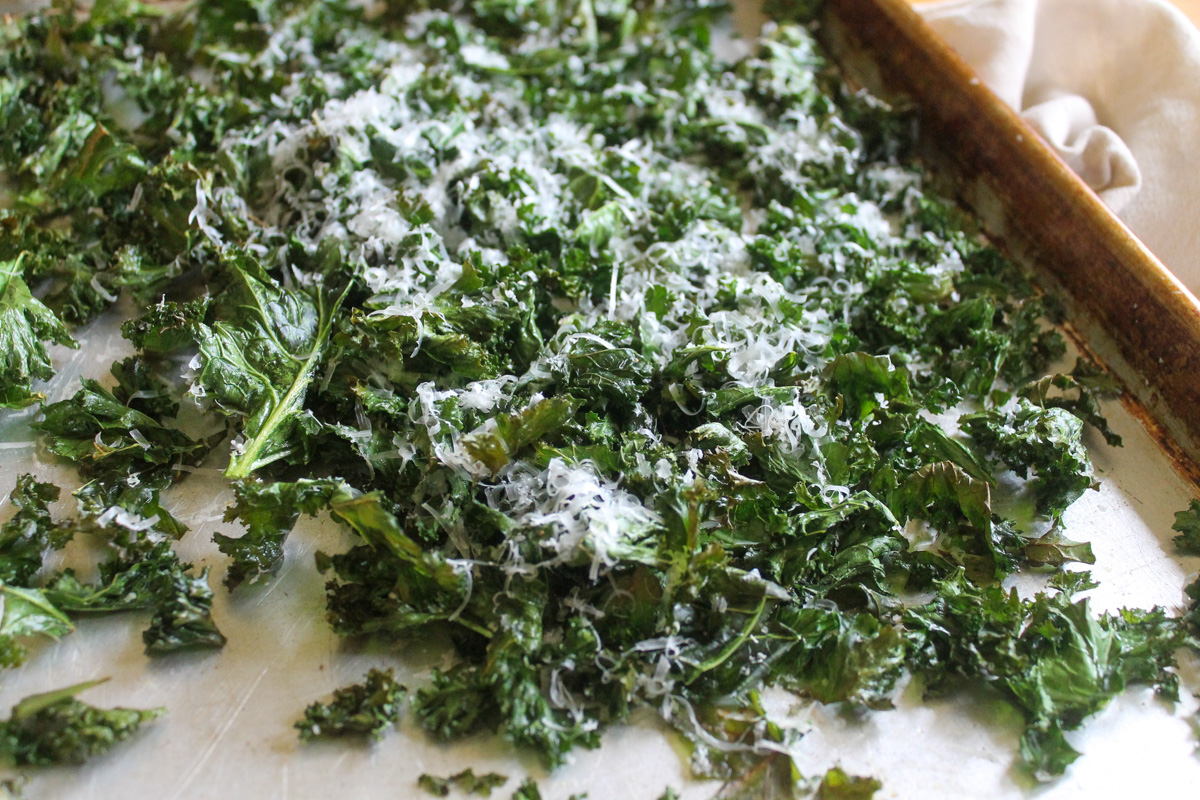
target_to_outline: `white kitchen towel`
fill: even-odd
[[[955,0],[918,7],[927,20],[972,67],[999,97],[1018,111],[1193,293],[1200,294],[1200,33],[1183,14],[1163,0]]]

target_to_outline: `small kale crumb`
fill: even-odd
[[[815,795],[816,800],[871,800],[882,785],[877,779],[869,777],[850,776],[838,766],[827,771]]]
[[[1188,509],[1184,511],[1176,512],[1175,519],[1172,529],[1179,533],[1173,540],[1178,551],[1190,555],[1200,555],[1200,500],[1192,500]]]
[[[536,782],[531,778],[526,778],[513,794],[511,800],[542,800],[542,796]]]
[[[673,787],[667,787],[657,800],[679,800],[679,795]]]
[[[464,772],[452,777],[466,792],[479,794],[486,797],[491,795],[492,790],[506,784],[508,776],[497,773],[486,773],[476,777],[469,768]],[[463,781],[459,782],[460,777]]]
[[[99,709],[75,699],[75,695],[102,682],[102,680],[88,682],[45,693],[28,696],[15,706],[9,719],[0,724],[0,746],[17,765],[83,764],[89,757],[105,753],[115,744],[132,736],[142,724],[165,714],[164,708],[141,710],[120,708]],[[5,783],[3,789],[8,791],[16,786]]]
[[[467,794],[478,794],[486,797],[491,795],[493,789],[500,787],[507,782],[508,776],[492,772],[476,775],[470,767],[460,772],[447,778],[442,778],[428,774],[422,774],[418,779],[418,785],[434,796],[444,797],[448,795],[452,786],[456,787]]]
[[[449,795],[451,784],[451,780],[447,778],[442,778],[426,773],[422,773],[419,777],[417,782],[419,787],[423,789],[430,794],[439,797],[445,797]]]
[[[1183,619],[1194,629],[1200,630],[1200,577],[1198,579],[1187,585],[1184,590],[1185,595],[1190,599],[1186,609]]]
[[[366,676],[364,682],[336,690],[330,703],[313,703],[306,709],[303,719],[296,723],[300,738],[306,742],[316,738],[352,735],[369,735],[374,739],[381,739],[386,728],[397,723],[400,715],[402,702],[407,692],[406,688],[395,680],[391,670],[383,671],[372,669]]]
[[[24,790],[28,780],[22,774],[15,777],[0,780],[0,800],[21,800],[25,797]]]

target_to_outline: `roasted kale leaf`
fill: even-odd
[[[477,794],[485,797],[490,796],[493,790],[507,783],[508,777],[498,773],[485,773],[477,776],[471,768],[467,769],[446,778],[442,778],[428,774],[422,774],[418,780],[418,786],[432,795],[442,797],[448,796],[452,788],[456,788],[467,794]]]
[[[1192,500],[1188,509],[1176,513],[1172,528],[1179,534],[1173,538],[1177,551],[1191,555],[1200,555],[1200,500]]]
[[[61,490],[55,485],[38,481],[31,474],[20,475],[9,501],[18,511],[0,527],[0,582],[17,586],[30,586],[34,575],[41,569],[45,552],[52,548],[61,548],[72,536],[70,529],[60,526],[52,519],[48,505],[58,499]]]
[[[36,402],[44,397],[32,388],[33,381],[49,379],[53,374],[45,342],[67,345],[76,345],[65,327],[52,311],[33,295],[26,280],[23,254],[12,261],[0,261],[0,354],[0,407],[17,408]]]
[[[405,687],[396,682],[392,672],[372,669],[361,683],[339,689],[334,692],[332,701],[328,703],[315,702],[306,709],[303,718],[295,724],[301,739],[307,741],[317,738],[353,735],[381,739],[385,731],[398,722],[406,692]]]
[[[137,710],[121,708],[98,709],[79,700],[74,696],[104,681],[93,681],[27,697],[14,706],[9,719],[0,723],[0,749],[18,765],[82,764],[90,758],[107,752],[112,746],[133,736],[143,724],[163,715],[164,709]]]

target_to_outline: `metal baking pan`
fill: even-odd
[[[418,797],[418,773],[450,774],[466,767],[515,775],[534,771],[548,800],[586,791],[594,798],[655,799],[666,785],[681,787],[684,800],[710,800],[720,787],[684,779],[684,764],[649,713],[607,734],[600,750],[576,752],[574,763],[550,776],[490,736],[442,746],[406,724],[378,748],[301,747],[290,727],[298,705],[358,679],[371,666],[393,666],[410,685],[443,657],[437,643],[415,642],[397,651],[346,647],[322,620],[323,579],[310,567],[314,550],[339,547],[343,533],[307,519],[288,543],[286,564],[269,588],[244,598],[217,591],[214,613],[231,641],[219,656],[192,653],[162,664],[145,660],[137,627],[125,619],[95,620],[62,641],[35,654],[25,669],[8,673],[0,690],[0,710],[32,692],[107,675],[113,679],[87,697],[98,705],[170,706],[170,713],[135,744],[77,770],[32,773],[29,797],[224,799],[230,797],[299,798],[335,796]],[[911,101],[920,119],[924,156],[976,213],[990,236],[1067,299],[1075,331],[1132,389],[1131,410],[1149,409],[1143,420],[1189,472],[1200,453],[1200,409],[1190,402],[1200,388],[1200,305],[1021,121],[991,94],[903,0],[825,0],[819,36],[850,78],[886,97]],[[807,706],[795,712],[811,724],[797,754],[804,774],[814,775],[838,762],[853,774],[878,776],[885,784],[878,798],[1023,800],[1036,795],[1009,770],[1022,724],[999,702],[975,696],[924,701],[905,692],[894,710],[857,718],[831,707]],[[1097,608],[1177,603],[1185,572],[1168,553],[1171,515],[1195,489],[1178,480],[1134,421],[1118,414],[1111,419],[1127,446],[1093,453],[1104,484],[1068,511],[1067,527],[1096,546]],[[1062,781],[1036,791],[1042,800],[1187,794],[1200,772],[1186,715],[1195,702],[1173,713],[1137,689],[1122,696],[1080,732],[1083,756]],[[224,480],[202,472],[191,477],[169,500],[194,531],[180,543],[181,558],[212,567],[217,584],[225,562],[210,541],[212,531],[234,532],[218,520],[232,497]],[[56,352],[60,372],[49,391],[56,400],[73,392],[80,373],[94,378],[125,352],[117,315],[108,315],[82,332],[83,350]],[[0,491],[22,470],[69,484],[66,472],[40,458],[32,443],[7,450]],[[735,12],[743,19],[755,16],[754,0],[735,0]],[[0,425],[0,439],[19,434]]]

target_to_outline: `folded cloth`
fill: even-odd
[[[1200,295],[1200,119],[1200,30],[1165,0],[952,0],[918,7],[927,20],[1001,99],[1018,111],[1129,227],[1194,293]]]

